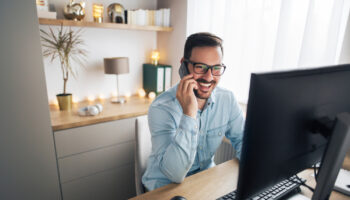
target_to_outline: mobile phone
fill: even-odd
[[[189,72],[185,63],[186,62],[181,62],[181,65],[179,69],[179,74],[181,79],[185,76],[189,74]]]
[[[189,72],[187,67],[185,63],[186,62],[182,62],[180,67],[179,70],[179,74],[181,78],[181,79],[185,76],[189,74]],[[196,89],[193,89],[194,95],[197,97],[199,97],[198,93]]]

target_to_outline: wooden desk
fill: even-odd
[[[179,195],[183,196],[188,200],[213,200],[230,192],[236,189],[237,182],[238,176],[238,171],[239,165],[237,160],[230,160],[217,166],[186,178],[183,183],[179,184],[170,184],[139,196],[133,198],[130,200],[136,200],[140,199],[145,200],[170,200],[174,196]],[[314,170],[306,170],[302,172],[301,171],[300,176],[307,179],[307,184],[313,187],[315,186],[314,179],[312,175]],[[350,200],[350,197],[341,194],[337,192],[333,192],[330,199],[333,200]],[[312,193],[307,189],[305,187],[301,187],[303,194],[311,198]]]

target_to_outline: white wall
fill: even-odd
[[[183,56],[184,46],[186,39],[187,15],[187,0],[158,0],[158,8],[171,8],[170,20],[171,26],[175,29],[171,32],[158,32],[157,44],[157,48],[159,49],[161,56],[160,63],[168,64],[172,66],[172,85],[176,84],[180,79],[178,72],[180,65],[180,60]]]
[[[85,68],[77,67],[78,75],[76,79],[70,77],[67,86],[67,92],[73,93],[73,98],[78,98],[78,100],[82,100],[89,96],[97,96],[101,94],[108,98],[116,89],[116,79],[114,75],[105,75],[103,67],[103,57],[117,57],[124,56],[129,57],[130,69],[130,73],[126,75],[119,75],[119,81],[120,85],[119,89],[121,95],[128,93],[134,94],[138,89],[142,87],[142,64],[150,61],[150,52],[157,47],[157,33],[153,31],[143,31],[123,30],[109,29],[91,28],[85,27],[83,37],[86,47],[89,52]],[[63,91],[63,85],[62,74],[60,70],[60,66],[58,61],[51,63],[49,59],[44,59],[48,97],[50,101],[56,99],[55,95]],[[117,3],[121,3],[125,9],[135,9],[139,8],[146,9],[156,9],[157,4],[157,0],[121,0]],[[54,5],[58,14],[58,18],[63,18],[62,10],[64,5],[70,1],[54,0],[48,1]],[[86,6],[86,15],[85,20],[92,21],[92,4],[90,0]],[[106,9],[110,3],[116,2],[111,0],[95,1],[103,4]],[[40,25],[41,29],[48,30],[48,26],[44,25]],[[105,16],[104,20],[107,20],[105,8]],[[57,26],[52,26],[52,28],[60,28]],[[73,27],[73,30],[78,29]]]

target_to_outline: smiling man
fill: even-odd
[[[185,177],[209,168],[216,165],[213,161],[214,155],[225,135],[231,142],[236,151],[236,156],[240,158],[244,122],[244,118],[238,104],[230,91],[217,87],[217,85],[226,68],[222,62],[223,56],[223,51],[222,40],[218,37],[209,33],[196,33],[187,38],[184,50],[184,56],[181,60],[181,66],[179,72],[182,78],[180,83],[158,96],[150,106],[148,116],[150,131],[152,135],[152,152],[149,158],[146,171],[142,178],[142,182],[148,191],[152,190],[170,183],[181,183]]]

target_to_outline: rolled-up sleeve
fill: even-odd
[[[148,113],[149,121],[149,125],[152,137],[153,152],[156,152],[157,159],[161,172],[173,182],[179,183],[183,181],[194,161],[198,144],[198,125],[196,120],[186,115],[182,115],[179,123],[176,123],[172,115],[165,109],[155,106],[151,106]]]

